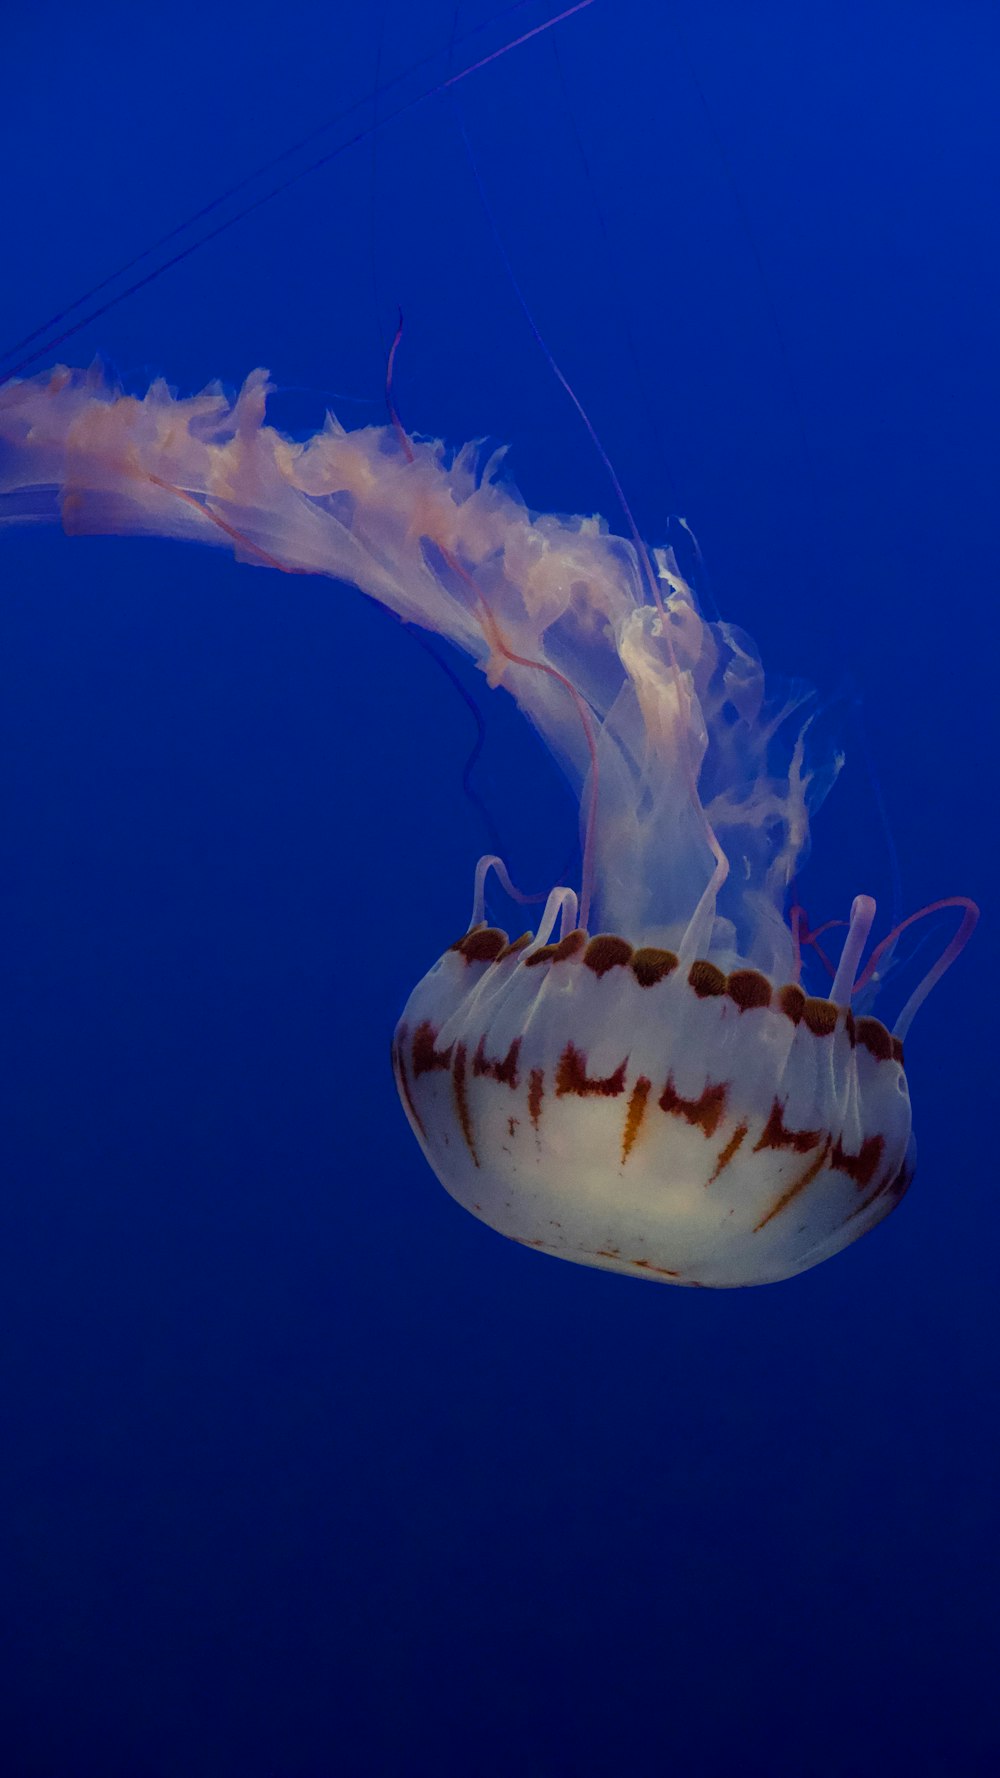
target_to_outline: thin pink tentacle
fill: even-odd
[[[392,390],[392,383],[397,352],[402,339],[403,329],[403,316],[401,308],[398,312],[398,323],[388,355],[386,370],[385,397],[387,408],[396,437],[409,463],[414,461],[415,455],[408,436],[400,421]]]
[[[900,922],[875,949],[855,987],[856,994],[873,980],[880,959],[906,928],[934,913],[954,907],[964,909],[964,914],[957,932],[906,1002],[895,1024],[894,1034],[904,1039],[916,1013],[934,986],[960,954],[974,931],[980,915],[979,906],[969,897],[957,896],[943,898],[925,906]]]

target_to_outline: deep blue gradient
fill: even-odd
[[[702,1294],[649,1286],[527,1254],[458,1211],[427,1171],[397,1106],[387,1058],[391,1028],[412,984],[465,925],[484,825],[460,784],[475,725],[453,686],[399,625],[343,587],[235,566],[223,552],[18,531],[0,537],[2,1187],[0,1191],[0,1772],[19,1778],[989,1778],[998,1771],[996,848],[999,13],[983,4],[597,1],[587,13],[381,130],[89,328],[60,355],[81,364],[100,350],[136,389],[158,373],[186,392],[266,363],[280,386],[274,417],[291,430],[381,419],[385,352],[400,304],[406,319],[395,390],[404,423],[428,434],[509,442],[510,472],[533,508],[615,513],[605,473],[526,325],[480,200],[479,181],[537,324],[587,407],[651,542],[681,513],[698,533],[718,609],[753,633],[770,667],[858,693],[910,908],[957,891],[983,902],[980,933],[918,1020],[907,1049],[921,1166],[906,1204],[868,1240],[804,1278],[760,1291]],[[428,53],[445,74],[453,6],[36,1],[4,15],[1,343],[15,339],[269,153]],[[506,702],[467,673],[489,726],[476,781],[519,877],[547,886],[574,844],[574,812],[558,774]],[[848,767],[820,818],[802,893],[814,921],[845,913],[857,890],[890,900],[889,850],[856,727],[844,719]],[[460,0],[460,33],[490,8]]]

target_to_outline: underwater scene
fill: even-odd
[[[982,1778],[1000,1771],[996,1254],[995,1039],[981,987],[994,970],[994,573],[999,19],[985,9],[705,4],[445,0],[409,7],[41,4],[8,20],[0,356],[0,687],[3,915],[0,1572],[6,1630],[0,1693],[0,1770],[18,1778]]]

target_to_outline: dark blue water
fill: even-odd
[[[921,1166],[906,1204],[866,1241],[811,1274],[758,1292],[659,1289],[527,1254],[459,1212],[428,1173],[395,1102],[388,1039],[410,987],[467,921],[473,864],[489,837],[460,780],[476,729],[450,683],[398,625],[331,581],[282,578],[181,546],[8,532],[0,542],[3,1161],[0,1302],[0,1771],[14,1778],[855,1778],[969,1778],[998,1772],[997,1480],[996,783],[997,14],[980,6],[596,3],[587,13],[381,130],[104,317],[60,351],[72,363],[103,351],[133,388],[160,373],[184,391],[270,365],[282,426],[376,422],[397,304],[406,316],[395,393],[406,425],[458,441],[484,434],[511,444],[510,471],[533,508],[615,511],[603,471],[526,325],[482,206],[479,183],[537,323],[586,405],[651,540],[683,513],[699,535],[715,600],[779,670],[858,690],[909,908],[960,891],[983,902],[980,933],[918,1020],[907,1049]],[[15,339],[267,155],[433,51],[446,73],[452,5],[381,8],[39,2],[4,21],[2,339]],[[482,695],[489,735],[476,780],[519,875],[548,884],[574,842],[574,812],[556,771],[503,700]],[[845,719],[848,767],[820,819],[802,893],[814,921],[843,913],[859,889],[891,901],[890,854],[857,730]],[[452,67],[545,15],[531,6],[453,55]],[[459,36],[488,14],[461,0]]]

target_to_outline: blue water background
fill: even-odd
[[[460,780],[476,729],[459,695],[404,630],[346,588],[237,566],[221,551],[20,531],[0,539],[2,1194],[0,1198],[0,1770],[20,1778],[883,1778],[984,1778],[1000,1770],[997,1668],[996,548],[998,13],[977,5],[598,4],[561,29],[385,127],[87,329],[58,355],[82,364],[100,349],[133,389],[160,373],[182,392],[268,364],[286,428],[381,420],[385,351],[399,304],[406,318],[395,392],[406,425],[430,434],[508,442],[510,472],[533,508],[617,514],[604,471],[526,325],[480,200],[477,177],[536,321],[592,417],[650,540],[682,513],[698,533],[717,607],[752,633],[773,669],[857,690],[909,908],[960,891],[984,903],[980,934],[917,1021],[907,1052],[921,1164],[905,1206],[861,1245],[798,1280],[758,1292],[704,1293],[657,1288],[526,1254],[457,1210],[426,1169],[395,1100],[387,1043],[409,988],[467,922],[474,860],[490,839]],[[430,53],[445,74],[453,7],[36,2],[4,16],[1,336],[15,338],[263,158]],[[558,774],[514,712],[467,673],[489,724],[476,782],[520,877],[548,885],[575,841],[574,812]],[[820,819],[802,894],[813,920],[844,914],[860,889],[892,900],[888,845],[856,728],[845,718],[848,767]],[[453,55],[451,67],[545,15],[532,5]],[[459,35],[489,14],[461,0]]]

